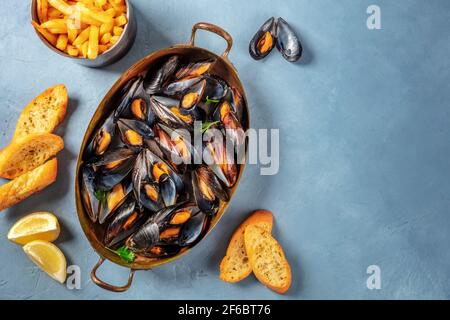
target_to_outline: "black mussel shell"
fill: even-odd
[[[148,250],[158,243],[160,238],[159,235],[160,229],[158,224],[154,220],[151,216],[140,228],[127,239],[125,245],[131,250],[135,252],[144,252]]]
[[[101,127],[93,134],[90,142],[87,148],[87,157],[93,157],[102,155],[110,148],[113,143],[115,131],[114,119],[112,115],[105,119]]]
[[[177,71],[175,75],[176,79],[188,79],[195,78],[201,76],[209,71],[215,62],[215,60],[204,60],[206,61],[201,61],[193,63],[190,63],[181,68]]]
[[[159,185],[153,182],[149,181],[145,181],[141,183],[140,200],[140,204],[147,209],[152,212],[156,212],[162,209],[164,205],[163,203],[160,190]]]
[[[113,213],[115,209],[121,205],[125,200],[132,190],[132,185],[130,181],[125,181],[127,182],[122,182],[113,187],[110,191],[105,194],[105,200],[101,204],[98,219],[99,224],[103,224],[108,217]]]
[[[100,202],[95,195],[95,173],[91,166],[84,165],[81,170],[82,174],[81,188],[81,197],[83,201],[84,206],[87,212],[89,217],[93,222],[97,221],[100,208]]]
[[[223,126],[225,130],[226,136],[227,139],[231,139],[235,146],[239,147],[243,146],[245,138],[245,133],[241,124],[236,114],[233,110],[231,105],[228,100],[224,100],[218,106],[213,115],[214,119],[220,121]]]
[[[180,102],[180,108],[183,110],[190,110],[195,107],[196,107],[196,105],[202,101],[206,87],[207,81],[204,79],[197,83],[186,90],[183,95]]]
[[[177,240],[177,244],[181,246],[188,246],[193,245],[199,241],[200,241],[202,237],[207,229],[207,225],[209,221],[208,217],[202,212],[200,212],[194,216],[187,221],[181,228],[179,236]]]
[[[228,87],[225,81],[217,77],[213,76],[205,76],[206,84],[206,86],[204,95],[205,99],[207,96],[207,102],[213,100],[219,100],[223,98],[226,94],[228,89]]]
[[[255,34],[250,42],[249,47],[249,52],[252,58],[256,60],[262,59],[268,55],[272,50],[275,46],[276,38],[276,28],[275,19],[276,18],[272,17],[266,21]]]
[[[177,128],[190,128],[193,124],[196,119],[195,117],[198,116],[194,113],[183,113],[178,106],[180,102],[177,100],[165,97],[156,96],[152,96],[150,100],[150,104],[153,111],[160,121],[170,126]]]
[[[126,111],[135,95],[138,91],[142,85],[143,80],[142,77],[136,77],[129,80],[129,81],[125,86],[123,90],[123,94],[117,107],[114,112],[114,119],[116,120]]]
[[[95,187],[97,191],[109,191],[126,178],[133,168],[134,162],[135,157],[131,157],[121,162],[116,166],[112,169],[104,167],[96,174],[95,183]]]
[[[195,200],[197,205],[199,209],[207,214],[211,215],[216,213],[220,205],[220,201],[229,201],[229,196],[227,192],[220,183],[216,176],[208,167],[204,165],[200,165],[192,174],[192,184]]]
[[[201,76],[197,77],[177,80],[171,83],[164,87],[163,92],[165,95],[172,96],[177,96],[181,95],[187,90],[202,80],[204,78]]]
[[[103,170],[103,172],[107,172],[119,166],[124,161],[128,159],[136,157],[136,151],[125,146],[124,147],[120,147],[109,150],[99,157],[95,157],[87,163],[96,170]]]
[[[147,258],[166,258],[171,257],[179,253],[181,249],[181,247],[177,245],[158,243],[146,251],[138,254]]]
[[[113,213],[110,219],[106,228],[104,240],[105,245],[109,247],[114,246],[128,237],[134,232],[145,222],[147,218],[145,213],[137,210],[136,203],[133,197],[130,195]]]
[[[277,22],[277,29],[276,33],[277,37],[276,46],[277,48],[285,59],[290,62],[295,62],[300,59],[303,50],[300,42],[296,34],[289,24],[285,20],[280,17]]]
[[[117,122],[118,127],[122,141],[126,144],[135,147],[144,145],[145,140],[153,138],[154,136],[153,130],[151,128],[148,124],[142,121],[129,119],[124,119],[120,118]]]
[[[146,93],[150,95],[156,94],[161,91],[162,87],[173,74],[177,68],[179,64],[179,56],[172,56],[165,62],[155,71],[154,69],[150,69],[147,73],[144,80],[143,86]]]

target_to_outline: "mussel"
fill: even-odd
[[[178,66],[179,62],[179,56],[172,56],[163,63],[161,67],[157,68],[157,70],[150,69],[147,73],[143,85],[146,93],[150,95],[156,94],[160,92],[163,86],[167,81],[173,74]]]
[[[123,203],[132,190],[132,185],[130,181],[126,181],[128,182],[123,182],[119,183],[112,188],[109,192],[105,193],[104,198],[101,204],[98,217],[98,222],[102,225],[105,221],[117,207]]]
[[[124,88],[124,92],[122,97],[120,100],[119,104],[115,110],[114,113],[114,118],[116,121],[119,117],[123,116],[123,114],[129,107],[133,98],[134,98],[136,94],[140,89],[142,85],[143,80],[142,77],[136,77],[132,79],[131,79]]]
[[[276,46],[277,48],[285,59],[290,62],[295,62],[300,59],[303,50],[300,42],[297,36],[294,31],[291,27],[284,19],[280,17],[277,22],[276,35],[277,35]]]
[[[117,123],[121,138],[124,143],[130,146],[137,147],[142,146],[145,140],[153,138],[154,136],[153,130],[151,128],[147,123],[138,120],[126,119],[118,119]]]
[[[163,93],[168,96],[177,96],[181,95],[187,90],[199,82],[204,78],[200,76],[200,77],[189,78],[185,78],[177,80],[173,81],[175,82],[170,83],[163,88]]]
[[[276,38],[276,26],[275,19],[276,18],[272,17],[266,21],[255,34],[250,42],[249,48],[249,52],[252,58],[256,60],[262,59],[268,55],[272,50],[275,46]]]
[[[95,194],[95,172],[91,166],[83,165],[81,172],[82,181],[81,182],[81,197],[83,201],[84,206],[87,212],[90,219],[94,222],[96,222],[98,218],[98,214],[100,207],[100,202],[97,198]]]
[[[185,110],[189,110],[195,107],[202,99],[205,91],[206,85],[206,80],[201,80],[201,81],[189,88],[183,95],[180,104],[180,108],[184,109]]]
[[[89,156],[98,156],[102,155],[109,149],[112,144],[114,136],[115,130],[114,118],[112,116],[108,116],[100,128],[96,131],[87,148],[87,152]]]
[[[220,183],[216,176],[208,167],[204,165],[199,165],[196,169],[192,174],[192,183],[193,191],[196,202],[199,209],[207,214],[214,215],[218,210],[220,205],[220,201],[228,201],[229,197],[227,192]]]
[[[214,114],[214,118],[222,123],[223,127],[224,127],[227,138],[229,137],[236,147],[242,146],[245,138],[245,133],[242,126],[232,108],[230,103],[225,99],[217,108]]]
[[[189,112],[186,112],[179,108],[180,101],[174,99],[163,97],[157,96],[153,96],[150,100],[150,104],[154,113],[158,117],[160,121],[170,126],[177,128],[191,128],[195,120],[201,121],[204,117],[204,115],[201,109],[195,108]]]
[[[192,162],[195,151],[190,141],[190,136],[185,136],[181,130],[175,130],[168,127],[162,124],[154,126],[155,138],[159,144],[160,147],[165,155],[165,158],[169,160],[179,171],[184,172],[187,165],[191,164]]]
[[[222,134],[218,135],[209,135],[210,131],[209,129],[205,134],[204,138],[205,142],[205,155],[209,157],[205,159],[208,164],[219,179],[229,188],[233,187],[236,182],[238,175],[238,170],[234,155],[234,148],[228,150],[224,139]]]
[[[166,206],[173,205],[181,193],[184,189],[184,184],[177,172],[165,162],[147,149],[143,149],[138,156],[132,174],[133,188],[136,199],[141,199],[141,195],[142,189],[146,182],[150,182],[158,186],[158,190],[151,190],[150,192],[155,191],[159,191],[157,199],[159,200],[159,195]]]
[[[126,147],[110,150],[101,157],[93,160],[89,164],[96,170],[95,179],[95,187],[96,191],[108,191],[118,184],[131,172],[136,156],[135,151]]]
[[[201,76],[210,70],[210,69],[215,62],[215,60],[204,60],[206,61],[202,61],[191,63],[190,63],[181,68],[176,72],[175,77],[178,79],[188,79],[195,78]]]
[[[105,231],[104,242],[107,247],[111,247],[126,239],[128,237],[135,231],[144,223],[147,218],[146,214],[142,212],[137,209],[136,202],[130,194],[123,203],[114,211],[108,224]]]

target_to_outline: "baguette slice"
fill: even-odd
[[[285,293],[289,288],[291,284],[291,270],[284,253],[280,245],[271,235],[268,231],[256,225],[250,225],[245,228],[244,239],[245,248],[249,259],[250,264],[255,275],[258,280],[269,288],[280,294]]]
[[[17,139],[30,134],[41,133],[51,133],[64,119],[68,102],[68,96],[66,87],[62,84],[49,88],[32,100],[22,112],[16,125],[16,128],[13,139]]]
[[[52,157],[64,147],[64,142],[62,138],[56,135],[48,133],[42,133],[40,134],[31,134],[19,139],[13,141],[13,142],[0,152],[0,177],[9,179],[13,179],[27,172],[36,168]]]
[[[57,172],[57,159],[53,157],[53,159],[31,171],[26,173],[19,177],[1,186],[0,187],[0,211],[10,207],[20,202],[26,198],[48,186],[56,180]]]
[[[224,258],[222,260],[220,267],[220,279],[227,282],[237,282],[247,277],[252,271],[244,246],[244,230],[249,225],[255,225],[259,226],[271,234],[273,223],[273,216],[271,212],[266,210],[259,210],[253,212],[235,231],[232,236]]]

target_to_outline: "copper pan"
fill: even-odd
[[[182,44],[159,50],[150,54],[133,65],[119,78],[108,92],[101,102],[93,116],[86,131],[80,150],[77,165],[75,190],[77,211],[81,226],[91,245],[101,258],[91,271],[91,278],[96,284],[105,289],[116,292],[126,291],[131,285],[135,270],[150,269],[170,262],[187,253],[191,248],[187,248],[171,258],[140,261],[129,264],[120,259],[117,255],[108,250],[97,237],[96,226],[92,223],[84,209],[80,194],[80,168],[83,162],[82,157],[89,138],[97,127],[105,114],[109,113],[114,106],[113,101],[120,90],[130,79],[148,70],[150,66],[163,57],[176,54],[194,60],[212,58],[218,59],[211,73],[216,74],[238,89],[242,93],[244,109],[242,117],[244,130],[249,127],[249,117],[248,106],[245,92],[236,70],[228,58],[233,42],[232,38],[229,33],[217,26],[209,23],[202,22],[193,25],[190,41],[186,44]],[[96,270],[106,259],[121,266],[131,269],[127,284],[120,286],[110,285],[97,277]],[[221,57],[205,49],[195,46],[196,31],[200,29],[214,33],[225,39],[228,44]],[[208,233],[213,229],[225,212],[229,203],[221,205],[216,216],[212,217]],[[244,169],[245,164],[242,163],[237,181],[230,193],[231,198],[238,185]]]

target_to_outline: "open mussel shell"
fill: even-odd
[[[91,221],[96,222],[98,218],[98,214],[100,207],[100,202],[95,195],[95,171],[90,166],[84,165],[81,170],[82,175],[81,188],[81,195],[84,206],[88,214]]]
[[[277,37],[276,46],[277,48],[285,59],[290,62],[295,62],[300,59],[303,50],[300,42],[296,34],[289,24],[285,20],[280,17],[277,22],[277,26],[276,33]]]
[[[130,105],[132,100],[141,89],[142,88],[143,78],[141,77],[136,77],[132,79],[128,81],[128,82],[125,86],[123,92],[123,94],[117,107],[114,112],[114,119],[116,120],[120,117],[122,117],[125,112],[126,112]]]
[[[193,112],[183,112],[179,107],[180,101],[175,99],[165,97],[157,96],[152,96],[150,100],[150,104],[153,111],[160,121],[164,123],[169,126],[172,126],[176,128],[186,128],[188,129],[192,127],[195,120],[202,120],[202,113],[197,112],[198,108],[194,108]]]
[[[215,62],[215,60],[210,59],[212,60],[207,60],[196,62],[190,63],[182,67],[177,71],[175,75],[176,79],[187,79],[196,78],[200,76],[201,76],[209,71]]]
[[[157,94],[161,92],[163,86],[171,77],[177,68],[179,64],[179,56],[173,56],[168,59],[161,65],[156,65],[156,68],[149,69],[145,77],[143,85],[145,92],[150,95]]]
[[[130,146],[135,147],[139,147],[143,145],[145,141],[154,137],[153,131],[149,125],[145,122],[137,120],[129,119],[118,119],[117,123],[121,138],[124,143]]]
[[[275,19],[276,18],[272,17],[266,21],[255,34],[250,42],[249,47],[249,52],[252,58],[256,60],[262,59],[268,55],[272,50],[275,46],[276,38],[276,28]]]
[[[175,170],[167,163],[147,149],[143,149],[137,157],[132,174],[133,188],[136,199],[141,199],[142,189],[146,182],[150,182],[158,187],[159,194],[157,198],[161,197],[163,203],[167,206],[173,205],[184,190],[184,184],[181,178]]]
[[[206,88],[207,82],[205,78],[186,90],[183,95],[180,102],[180,107],[184,110],[190,110],[195,107],[196,107],[196,105],[202,101],[204,94]]]
[[[245,133],[241,124],[229,101],[225,100],[219,104],[213,114],[214,119],[221,122],[225,131],[227,138],[231,139],[235,146],[239,147],[243,145],[245,137]]]
[[[132,234],[146,221],[147,217],[145,213],[138,210],[135,199],[130,194],[122,204],[114,211],[109,220],[105,231],[104,242],[107,247],[111,247],[119,243],[124,240]]]
[[[201,76],[197,77],[191,78],[186,78],[180,79],[170,83],[166,86],[163,89],[163,93],[168,96],[180,96],[186,91],[193,86],[202,80],[204,78]]]
[[[204,79],[206,80],[206,86],[204,94],[205,98],[206,97],[210,100],[219,100],[223,98],[226,94],[228,89],[228,86],[225,81],[217,77],[213,76],[205,75]]]
[[[115,132],[115,128],[114,119],[112,115],[105,119],[103,123],[99,129],[97,129],[90,142],[87,148],[87,153],[89,157],[101,156],[112,146]]]
[[[98,191],[109,191],[113,188],[128,176],[132,169],[136,158],[136,153],[127,148],[122,148],[113,150],[97,161],[93,162],[91,165],[95,168],[97,168],[95,178],[95,189]]]
[[[140,204],[147,209],[152,212],[156,212],[163,208],[164,204],[162,199],[160,190],[159,185],[151,181],[146,180],[141,183],[141,189],[139,194],[140,200]]]
[[[113,187],[110,191],[105,194],[104,200],[101,204],[98,217],[98,223],[103,224],[107,218],[111,215],[113,211],[123,203],[127,197],[132,191],[132,185],[130,181],[125,181],[127,182],[122,182]]]
[[[151,217],[134,233],[127,239],[125,245],[131,250],[135,252],[143,252],[147,251],[159,242],[159,235],[160,229],[159,224],[155,222],[153,218]]]
[[[199,165],[196,169],[192,174],[192,186],[195,199],[197,205],[199,209],[207,214],[214,215],[218,210],[220,205],[220,201],[228,201],[229,197],[228,193],[225,189],[221,184],[214,173],[205,165]]]
[[[183,173],[186,169],[186,167],[192,163],[194,159],[193,158],[196,152],[194,148],[191,143],[191,138],[187,131],[172,129],[162,124],[158,124],[154,126],[155,138],[164,154],[166,159],[168,159],[173,166],[178,169],[178,171]]]

